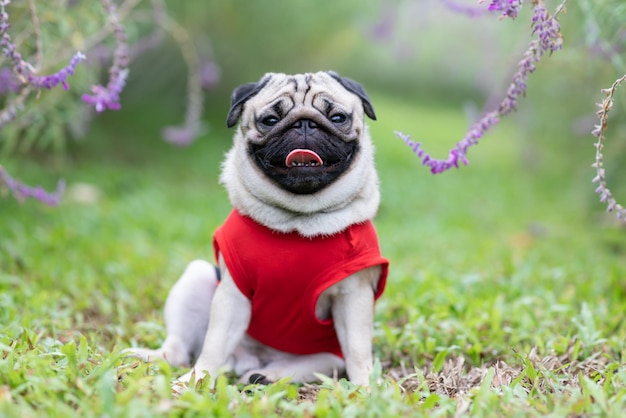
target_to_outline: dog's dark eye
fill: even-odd
[[[341,124],[345,122],[347,120],[347,116],[345,114],[341,113],[338,113],[330,117],[331,122],[332,122],[336,124]]]
[[[271,126],[269,127],[276,125],[279,121],[279,119],[277,117],[273,116],[267,116],[261,119],[261,123],[266,126]]]

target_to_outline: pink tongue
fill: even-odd
[[[286,158],[285,163],[286,167],[291,167],[301,165],[323,165],[323,162],[321,158],[318,154],[311,150],[305,149],[296,149],[291,151]]]

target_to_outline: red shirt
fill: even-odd
[[[252,338],[278,350],[295,354],[309,354],[327,352],[343,357],[332,320],[318,320],[315,314],[316,302],[324,290],[362,269],[378,265],[382,267],[375,300],[384,292],[389,262],[381,256],[376,231],[371,221],[350,226],[345,230],[330,236],[308,238],[295,233],[283,233],[272,230],[233,210],[222,226],[217,229],[214,238],[214,248],[216,259],[221,252],[228,269],[240,291],[252,302],[252,316],[247,332]]]

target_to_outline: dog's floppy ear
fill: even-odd
[[[331,77],[337,81],[347,90],[357,95],[361,99],[363,106],[365,114],[373,120],[376,120],[376,116],[372,105],[368,95],[364,90],[361,84],[349,78],[340,76],[339,74],[333,71],[328,71],[328,73]]]
[[[241,115],[245,102],[255,95],[266,85],[269,80],[270,76],[265,76],[258,82],[247,83],[237,87],[233,92],[231,96],[231,103],[226,122],[228,127],[230,128],[236,125]]]

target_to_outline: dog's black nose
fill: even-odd
[[[318,125],[313,121],[309,119],[301,119],[297,121],[292,125],[292,128],[300,130],[304,132],[308,130],[317,129]]]

